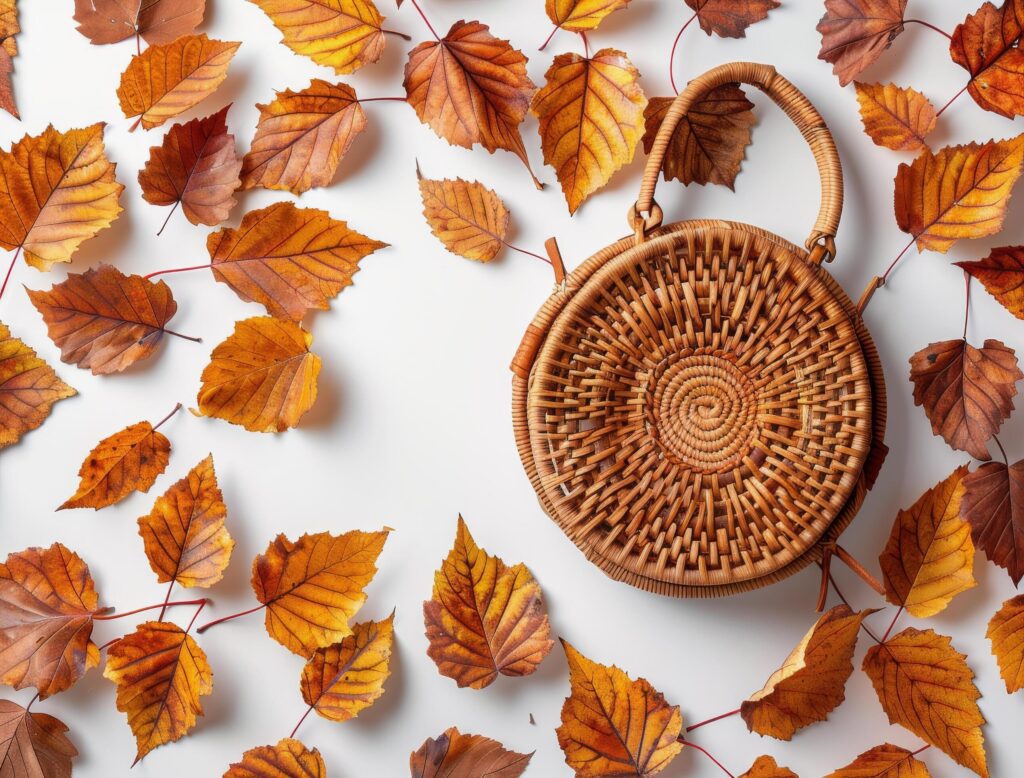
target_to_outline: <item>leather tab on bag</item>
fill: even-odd
[[[563,260],[555,237],[551,237],[546,240],[544,245],[552,265],[556,285],[560,285],[564,282],[566,273]]]
[[[538,327],[531,324],[527,329],[511,363],[510,368],[519,379],[527,380],[537,352],[545,336],[545,331]]]

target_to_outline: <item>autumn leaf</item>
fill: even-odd
[[[910,378],[914,385],[914,403],[923,407],[931,423],[933,434],[942,436],[951,447],[968,452],[977,459],[989,460],[987,443],[1014,408],[1012,398],[1017,394],[1016,383],[1024,377],[1018,365],[1014,351],[997,340],[987,340],[980,350],[960,339],[929,344],[910,358]]]
[[[900,510],[880,559],[887,599],[890,603],[904,607],[912,615],[919,618],[932,616],[945,609],[956,595],[976,586],[973,570],[975,552],[970,526],[960,516],[967,466],[961,466],[941,482],[924,493],[909,510]]]
[[[751,138],[751,129],[755,122],[753,107],[738,84],[725,84],[712,90],[694,104],[678,124],[666,150],[662,170],[666,180],[676,179],[685,184],[719,184],[733,188]],[[645,124],[643,143],[645,153],[649,154],[662,123],[675,98],[659,97],[650,100],[644,112]]]
[[[0,246],[8,250],[24,248],[26,262],[40,270],[48,270],[56,262],[68,262],[80,244],[111,224],[122,210],[117,201],[124,187],[115,179],[115,165],[106,158],[103,140],[104,123],[98,123],[85,128],[59,132],[50,125],[41,135],[24,137],[7,152],[0,152]]]
[[[530,110],[538,117],[545,162],[554,168],[567,201],[570,213],[574,213],[588,196],[606,184],[617,170],[632,160],[643,131],[643,116],[647,101],[639,84],[639,73],[623,52],[612,49],[602,49],[589,59],[573,53],[558,55],[546,74],[546,83],[534,97]]]
[[[931,630],[924,631],[908,628],[884,642],[869,648],[862,667],[871,680],[881,704],[891,723],[903,726],[931,745],[943,751],[956,761],[984,778],[988,777],[981,725],[985,722],[976,702],[980,695],[973,682],[974,674],[965,662],[966,658],[952,647],[950,639]]]
[[[937,115],[934,107],[925,96],[913,89],[900,87],[893,84],[869,84],[854,82],[860,109],[860,114],[866,133],[876,145],[899,151],[918,151],[928,147],[925,138],[934,128],[937,122]]]
[[[1008,693],[1013,693],[1024,688],[1024,595],[1019,595],[1006,601],[989,622],[986,634],[992,645],[992,652],[996,659]]]
[[[408,101],[421,121],[450,143],[467,149],[479,143],[491,153],[500,148],[516,154],[530,171],[529,161],[519,129],[536,88],[526,71],[527,58],[506,41],[493,37],[488,26],[478,22],[458,21],[442,40],[423,42],[411,51],[405,69],[404,85]],[[540,184],[534,176],[535,185],[540,189]]]
[[[974,542],[992,562],[1007,570],[1016,586],[1024,576],[1024,459],[1009,466],[1001,462],[986,463],[965,477],[962,514],[971,526]]]
[[[865,617],[875,611],[867,610],[856,613],[841,604],[823,614],[793,650],[779,669],[772,674],[763,688],[744,701],[741,707],[741,715],[750,731],[788,741],[796,731],[811,724],[825,720],[830,712],[840,705],[845,698],[845,685],[853,670],[852,659],[860,627]]]
[[[441,674],[456,680],[459,686],[481,689],[491,684],[499,674],[515,677],[531,675],[551,649],[550,628],[539,585],[524,564],[508,567],[500,558],[491,556],[477,546],[460,515],[454,546],[435,575],[432,599],[424,603],[424,618],[429,645],[428,654],[436,663]]]
[[[178,740],[189,732],[203,713],[200,698],[213,692],[213,675],[204,653],[192,637],[174,623],[150,621],[138,626],[135,631],[118,640],[108,649],[104,676],[117,685],[117,709],[126,714],[137,743],[136,763],[156,747]]]
[[[325,763],[317,749],[309,749],[300,742],[291,738],[284,738],[274,746],[262,746],[251,749],[244,753],[241,762],[233,763],[222,778],[326,778],[327,774]]]
[[[125,118],[139,117],[129,130],[133,130],[141,123],[144,129],[151,129],[193,107],[214,92],[226,77],[228,66],[240,43],[210,39],[205,34],[183,36],[168,44],[152,46],[133,58],[122,76],[117,93]]]
[[[546,0],[545,7],[546,13],[553,24],[562,29],[574,32],[586,32],[597,28],[608,15],[617,10],[624,8],[629,4],[630,0]]]
[[[150,45],[167,44],[180,37],[192,34],[204,18],[206,0],[75,0],[75,20],[78,24],[77,30],[94,44],[106,44],[119,42],[138,34]]]
[[[1021,172],[1021,164],[1024,159],[1024,135],[1009,140],[945,147],[935,154],[926,149],[910,164],[900,164],[895,181],[895,210],[898,227],[914,237],[919,250],[928,249],[945,253],[958,239],[983,237],[998,232],[1002,227],[1011,191]]]
[[[266,432],[280,432],[296,426],[302,415],[311,408],[317,396],[317,381],[321,364],[319,357],[309,351],[313,337],[297,324],[269,317],[254,317],[237,322],[232,334],[213,349],[210,362],[203,371],[197,401],[201,415],[223,419],[251,431]]]
[[[757,758],[751,768],[746,772],[739,776],[739,778],[799,778],[796,774],[787,768],[778,766],[774,758],[770,756],[765,755]]]
[[[990,2],[986,2],[955,29],[950,42],[950,55],[954,62],[964,68],[971,76],[967,90],[977,104],[983,108],[1011,119],[1024,112],[1024,56],[1019,47],[1020,38],[1024,30],[1024,6],[1017,0],[1008,0],[998,9]]]
[[[68,689],[99,662],[99,649],[90,639],[98,600],[89,568],[81,558],[60,543],[55,543],[48,548],[30,548],[9,555],[0,569],[0,682],[18,689],[35,686],[41,700]]]
[[[349,228],[345,222],[331,218],[327,212],[316,209],[299,209],[289,202],[278,202],[266,208],[245,213],[238,229],[225,228],[210,235],[207,240],[214,278],[230,286],[243,300],[261,303],[273,317],[299,322],[310,309],[328,310],[330,300],[351,284],[361,259],[388,245],[365,236]]]
[[[686,4],[693,10],[702,30],[709,36],[713,33],[723,37],[740,38],[744,37],[749,26],[765,19],[770,11],[780,5],[779,0],[685,0]]]
[[[170,288],[162,281],[156,283],[137,275],[127,276],[111,265],[101,265],[83,273],[69,274],[66,280],[53,286],[49,291],[27,290],[33,304],[42,315],[50,338],[61,350],[62,361],[90,370],[97,375],[119,372],[142,360],[152,356],[166,331],[166,326],[177,310]]]
[[[433,233],[449,251],[465,258],[487,263],[494,258],[505,244],[505,237],[509,223],[509,212],[498,195],[478,182],[469,182],[460,178],[437,180],[423,178],[417,167],[417,176],[425,217]]]
[[[209,117],[175,125],[167,132],[160,146],[151,147],[149,158],[138,177],[144,199],[151,204],[172,207],[167,220],[179,204],[191,224],[215,225],[225,220],[236,203],[232,195],[241,184],[239,176],[243,162],[235,150],[235,137],[227,131],[226,116],[229,105]]]
[[[336,175],[339,164],[356,138],[366,127],[366,115],[353,89],[345,84],[330,84],[320,79],[313,79],[308,87],[298,92],[287,90],[277,92],[271,104],[257,104],[260,116],[250,149],[243,159],[242,174],[242,189],[257,187],[290,191],[295,194],[330,184]]]
[[[17,108],[11,81],[11,77],[13,73],[13,57],[17,55],[18,49],[15,37],[20,31],[17,8],[17,0],[0,0],[0,107],[15,117],[21,119]]]
[[[8,327],[0,321],[0,450],[19,441],[24,434],[39,427],[49,415],[54,403],[77,394],[76,390],[62,381],[45,361],[38,357],[35,351],[20,340],[12,336]]]
[[[580,776],[636,776],[644,778],[660,773],[679,753],[684,746],[678,740],[682,730],[682,719],[678,706],[669,705],[662,694],[643,678],[633,680],[618,667],[601,665],[586,658],[567,642],[561,640],[569,663],[571,692],[563,705],[560,725],[557,730],[559,744],[565,755],[565,762]]]
[[[72,761],[79,753],[66,734],[68,727],[55,717],[42,713],[31,713],[20,705],[8,700],[0,700],[0,774],[7,778],[72,778]]]
[[[500,743],[484,736],[463,734],[455,727],[451,727],[436,738],[428,738],[410,757],[411,778],[473,778],[485,776],[489,778],[517,778],[524,774],[533,754],[523,754],[505,749]]]
[[[818,58],[833,65],[833,71],[839,78],[841,85],[845,86],[878,58],[904,29],[904,17],[907,0],[825,0],[826,13],[818,24],[817,29],[823,39]]]
[[[906,749],[886,743],[875,747],[863,753],[847,766],[828,774],[825,778],[930,778],[930,774],[923,762],[916,759],[913,753]]]
[[[959,262],[955,263],[973,277],[978,279],[989,293],[993,295],[1005,308],[1018,318],[1024,319],[1024,246],[1011,246],[1013,247],[994,248],[986,258],[980,260]]]

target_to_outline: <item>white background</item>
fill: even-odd
[[[813,621],[818,577],[810,570],[766,590],[726,600],[678,602],[614,584],[589,564],[541,511],[516,454],[511,427],[509,363],[524,329],[552,286],[549,267],[512,251],[486,266],[446,254],[422,220],[413,160],[430,176],[476,178],[500,192],[513,214],[512,242],[539,253],[546,237],[557,234],[569,268],[626,232],[624,215],[639,185],[639,158],[570,219],[552,171],[542,165],[535,118],[521,127],[536,171],[551,186],[539,193],[514,155],[449,147],[400,103],[368,103],[369,127],[343,162],[336,183],[298,198],[393,246],[365,260],[353,288],[307,322],[323,361],[319,400],[298,429],[275,436],[181,413],[163,429],[174,445],[170,465],[152,489],[101,511],[53,511],[75,489],[80,462],[97,440],[141,419],[158,420],[179,401],[192,406],[208,353],[242,318],[263,313],[202,272],[167,277],[180,307],[171,327],[204,338],[200,345],[168,337],[152,359],[120,375],[99,377],[63,363],[21,287],[44,288],[66,277],[63,266],[46,275],[19,264],[0,317],[81,393],[57,405],[46,424],[0,455],[0,554],[61,540],[89,562],[103,603],[124,610],[160,601],[165,593],[148,567],[135,523],[157,496],[212,450],[237,546],[225,580],[211,591],[213,616],[252,606],[250,561],[275,534],[394,526],[361,618],[382,618],[397,606],[397,654],[384,698],[344,725],[310,716],[298,736],[322,751],[332,778],[408,775],[408,753],[449,726],[494,737],[520,752],[536,750],[529,776],[568,776],[554,732],[569,682],[560,647],[527,679],[501,678],[485,691],[459,690],[426,656],[421,607],[462,512],[481,546],[510,562],[525,561],[542,584],[554,629],[589,656],[651,680],[691,723],[731,709],[761,686]],[[125,187],[122,217],[76,253],[73,272],[108,261],[136,273],[205,262],[207,228],[191,226],[178,211],[161,238],[154,236],[167,211],[142,201],[135,175],[166,128],[129,134],[114,92],[135,42],[95,47],[74,30],[71,0],[23,1],[15,84],[23,121],[0,117],[2,145],[54,123],[61,130],[107,120],[106,145]],[[959,337],[963,312],[963,275],[950,261],[982,257],[993,246],[1024,242],[1024,195],[1012,200],[1003,236],[957,245],[949,255],[911,253],[866,314],[885,363],[890,398],[889,461],[843,543],[873,569],[896,512],[968,458],[932,436],[923,412],[912,405],[906,359],[930,341]],[[854,299],[906,243],[892,216],[892,177],[905,156],[874,146],[861,131],[853,88],[841,89],[826,64],[816,60],[821,0],[789,0],[741,40],[708,39],[694,24],[684,36],[676,66],[680,84],[721,61],[747,59],[770,62],[808,93],[835,131],[846,169],[847,201],[834,271]],[[284,738],[305,709],[297,688],[302,662],[265,635],[259,614],[214,629],[200,637],[216,677],[201,723],[185,741],[160,748],[131,771],[138,776],[217,776],[247,748]],[[658,196],[669,218],[720,216],[750,221],[802,243],[817,209],[817,183],[810,154],[779,111],[756,96],[759,123],[734,195],[727,190],[662,184]],[[884,740],[916,749],[921,741],[887,722],[866,677],[858,670],[848,683],[846,704],[787,744],[749,734],[738,716],[692,734],[738,775],[765,751],[806,778],[818,778]],[[290,52],[259,7],[241,0],[211,0],[205,30],[211,37],[244,41],[219,92],[184,117],[205,116],[232,101],[229,125],[243,151],[256,127],[256,104],[334,73]],[[992,776],[1019,776],[1024,759],[1021,696],[1007,697],[984,635],[987,620],[1014,590],[1006,574],[978,555],[978,586],[927,625],[952,636],[977,674]],[[93,778],[127,775],[135,744],[108,683],[96,669],[69,692],[36,705],[66,722],[80,751],[75,774]],[[592,45],[621,47],[639,67],[647,95],[668,94],[667,61],[672,38],[690,12],[680,0],[636,0],[590,36]],[[426,10],[441,33],[459,18],[480,18],[530,56],[529,73],[539,85],[554,53],[582,49],[577,37],[561,31],[545,53],[535,51],[551,30],[540,0],[425,0]],[[940,105],[965,83],[941,36],[913,24],[864,79],[913,85]],[[941,118],[935,145],[1010,136],[1024,127],[983,111],[965,95]],[[402,70],[409,44],[390,36],[382,60],[345,79],[364,97],[402,94]],[[1024,328],[976,285],[969,335],[974,344],[993,336],[1021,350]],[[911,1],[909,11],[950,30],[976,3]],[[411,5],[381,0],[390,26],[427,41],[429,33]],[[665,777],[722,775],[698,753],[682,753]],[[836,575],[856,607],[881,606],[878,598],[841,567]],[[1001,436],[1012,458],[1024,457],[1024,412],[1007,423]],[[240,195],[230,225],[246,211],[292,196],[255,190]],[[923,755],[936,777],[968,775],[933,748]],[[96,627],[99,644],[134,626],[128,618]],[[870,621],[884,631],[891,608]],[[192,609],[177,609],[171,615],[185,624]],[[31,692],[3,692],[25,704]]]

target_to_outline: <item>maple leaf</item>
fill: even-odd
[[[408,101],[421,121],[449,143],[467,148],[480,144],[491,153],[500,148],[516,154],[530,171],[529,161],[519,129],[536,88],[526,71],[527,58],[506,41],[492,36],[488,26],[476,21],[458,21],[443,39],[421,43],[410,52],[405,69],[404,86]],[[535,185],[540,188],[540,184],[534,176]]]
[[[9,554],[4,564],[0,565],[0,682],[18,689],[35,686],[41,700],[68,689],[99,662],[99,650],[90,638],[98,599],[88,565],[77,555],[58,542],[46,549],[35,547]]]
[[[129,130],[133,130],[141,123],[144,129],[151,129],[193,107],[214,92],[226,77],[229,64],[240,43],[210,39],[204,34],[183,36],[168,44],[151,46],[139,55],[134,56],[123,74],[117,92],[122,110],[126,118],[139,117]]]
[[[472,778],[479,776],[498,778],[517,778],[525,772],[533,754],[523,754],[508,750],[500,743],[484,736],[463,734],[455,727],[451,727],[436,738],[428,738],[410,757],[411,778]]]
[[[586,198],[609,181],[613,173],[632,160],[643,131],[643,117],[647,102],[639,83],[639,73],[623,52],[612,49],[602,49],[589,59],[573,53],[557,55],[546,74],[546,84],[537,92],[530,109],[538,117],[544,160],[554,168],[571,213],[575,212]]]
[[[779,766],[773,757],[765,755],[757,758],[751,768],[746,772],[740,775],[739,778],[799,778],[796,774],[787,768]]]
[[[150,45],[167,44],[180,37],[192,34],[202,21],[205,14],[206,0],[75,0],[75,19],[78,31],[96,45],[119,42],[138,34]]]
[[[39,136],[25,136],[6,152],[0,151],[0,246],[8,250],[23,248],[27,263],[41,270],[48,270],[56,262],[68,262],[80,244],[111,224],[121,211],[118,200],[124,187],[115,179],[115,165],[106,158],[103,140],[104,122],[81,129],[74,129],[61,133],[50,126]]]
[[[745,37],[747,27],[765,19],[769,12],[780,5],[779,0],[685,0],[686,4],[693,10],[702,30],[709,36],[713,33],[723,37],[741,38]]]
[[[563,705],[560,725],[557,730],[558,739],[568,765],[581,776],[635,776],[645,778],[660,773],[679,753],[684,746],[678,740],[682,730],[682,719],[678,706],[669,705],[662,694],[643,678],[634,680],[617,667],[601,665],[587,658],[562,639],[569,665],[571,692]]]
[[[884,642],[869,649],[863,663],[863,669],[870,679],[890,722],[904,727],[983,778],[988,776],[981,726],[985,721],[976,702],[980,695],[973,682],[974,674],[965,662],[966,658],[952,647],[950,639],[931,630],[924,631],[908,628]]]
[[[235,150],[235,137],[227,131],[226,116],[229,105],[209,117],[174,125],[166,134],[160,146],[151,147],[149,158],[137,177],[144,199],[154,205],[173,206],[167,220],[180,203],[187,219],[193,224],[215,225],[226,219],[236,202],[232,195],[241,184],[239,176],[243,162]]]
[[[41,713],[31,713],[25,708],[9,700],[0,700],[0,774],[8,778],[72,778],[72,761],[79,753],[66,734],[68,727],[55,717]]]
[[[459,686],[481,689],[491,684],[499,674],[516,677],[532,674],[551,649],[550,628],[539,586],[524,564],[508,567],[500,558],[490,556],[476,545],[464,521],[460,515],[454,546],[435,575],[432,599],[424,603],[424,617],[429,644],[428,654],[436,663],[441,674],[456,680]]]
[[[116,709],[126,714],[137,743],[136,763],[156,747],[180,739],[192,729],[203,712],[200,698],[213,692],[213,675],[204,653],[192,637],[174,623],[151,621],[138,626],[135,631],[118,640],[108,649],[104,676],[117,685]]]
[[[962,515],[971,526],[974,542],[992,562],[1007,570],[1016,586],[1024,576],[1024,459],[1009,466],[1001,462],[986,463],[965,477]]]
[[[666,180],[676,179],[685,184],[720,184],[733,188],[751,138],[751,129],[755,122],[753,107],[738,84],[725,84],[712,90],[695,103],[677,125],[665,153],[662,171]],[[649,154],[662,123],[675,98],[667,97],[651,98],[644,112],[645,124],[643,143],[645,153]]]
[[[975,551],[970,526],[960,516],[967,466],[961,466],[941,482],[924,493],[909,510],[900,510],[896,518],[888,542],[880,557],[887,600],[892,604],[902,606],[913,616],[921,618],[932,616],[945,609],[956,595],[976,586],[973,569]]]
[[[994,248],[986,258],[980,260],[959,262],[955,264],[980,281],[988,292],[994,296],[1005,308],[1018,318],[1024,319],[1024,245],[1011,247]]]
[[[930,774],[923,762],[916,759],[913,753],[907,749],[886,743],[875,747],[859,755],[852,763],[829,774],[824,778],[930,778]]]
[[[763,688],[744,701],[741,707],[741,715],[751,731],[789,741],[796,731],[813,723],[824,721],[830,712],[840,705],[845,698],[845,685],[853,670],[852,659],[860,627],[865,617],[875,611],[869,610],[854,612],[844,605],[839,605],[823,614],[789,655],[781,667],[771,675]]]
[[[325,763],[317,749],[309,749],[299,741],[291,738],[284,738],[274,746],[261,746],[246,751],[240,762],[232,764],[222,778],[326,778],[327,774]]]
[[[914,89],[899,87],[894,84],[869,84],[854,82],[860,109],[860,114],[866,133],[876,145],[899,151],[918,151],[927,147],[925,138],[934,128],[937,122],[937,115],[934,107],[926,97]]]
[[[11,76],[13,72],[13,58],[18,52],[17,44],[15,37],[20,31],[17,9],[17,0],[0,0],[0,107],[15,117],[21,119],[17,108],[11,81]]]
[[[8,327],[0,321],[0,450],[17,442],[26,433],[39,427],[49,415],[54,403],[77,394],[76,390],[59,379],[53,369],[22,341],[12,336]]]
[[[833,71],[839,78],[841,85],[845,86],[878,58],[904,29],[904,17],[907,0],[825,0],[826,13],[817,25],[817,29],[823,39],[818,58],[833,65]]]
[[[1006,601],[989,622],[986,634],[992,645],[992,652],[996,659],[1008,693],[1011,694],[1024,688],[1024,595],[1019,595]]]
[[[53,286],[49,291],[27,290],[33,304],[42,315],[50,338],[61,350],[62,361],[90,370],[97,375],[119,372],[154,353],[177,309],[170,288],[162,281],[156,283],[137,275],[127,276],[111,265],[102,265],[79,274],[69,274],[66,280]]]
[[[553,24],[562,29],[574,32],[586,32],[597,28],[608,15],[627,6],[631,0],[546,0],[545,7],[546,13]]]
[[[1007,0],[998,10],[991,2],[986,2],[954,30],[949,49],[952,60],[969,72],[971,77],[967,87],[968,92],[980,107],[1009,118],[1024,114],[1024,54],[1018,46],[1024,27],[1024,5],[1018,0]]]
[[[510,217],[507,208],[495,192],[479,183],[456,179],[435,180],[423,178],[417,167],[418,184],[424,209],[423,213],[433,233],[449,251],[465,258],[486,263],[496,256],[504,245]]]
[[[249,189],[258,186],[270,189],[290,191],[295,194],[330,184],[336,175],[339,164],[356,138],[366,127],[366,115],[353,89],[345,84],[330,84],[320,79],[313,79],[308,87],[298,92],[287,90],[276,92],[274,101],[269,104],[257,104],[260,116],[250,149],[243,159],[242,174],[242,189]]]
[[[928,249],[945,253],[958,239],[985,237],[1001,230],[1012,188],[1021,174],[1021,165],[1024,158],[1024,135],[1008,140],[946,147],[935,153],[926,149],[910,164],[901,164],[896,175],[894,196],[896,220],[900,229],[914,237],[919,250]]]
[[[1012,399],[1017,393],[1016,382],[1024,378],[1013,350],[996,340],[986,340],[984,346],[979,349],[960,339],[929,344],[910,358],[910,378],[914,385],[914,403],[923,407],[931,423],[933,434],[942,436],[951,447],[968,452],[977,459],[990,460],[987,443],[1014,408]]]
[[[210,235],[207,240],[214,278],[226,284],[243,300],[261,303],[273,317],[299,322],[310,309],[328,310],[330,300],[351,284],[361,259],[388,245],[367,237],[352,229],[343,221],[332,219],[327,212],[316,209],[299,209],[289,202],[278,202],[266,208],[245,213],[238,229],[225,228]]]
[[[197,401],[201,415],[224,419],[252,431],[265,432],[280,432],[296,426],[302,415],[311,408],[317,396],[317,380],[321,365],[320,358],[309,351],[313,337],[297,324],[269,317],[255,317],[236,322],[233,333],[214,348],[209,364],[203,370]]]

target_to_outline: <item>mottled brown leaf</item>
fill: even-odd
[[[8,700],[0,700],[0,774],[6,778],[72,778],[72,760],[78,755],[78,751],[66,735],[68,728],[64,723],[52,716],[42,713],[31,713],[20,705]]]
[[[713,32],[722,37],[743,38],[749,26],[765,19],[770,11],[780,5],[779,0],[685,0],[686,4],[694,11],[701,28],[709,37]]]
[[[988,462],[964,478],[965,491],[962,503],[962,515],[971,525],[974,542],[992,562],[1007,570],[1016,586],[1024,576],[1024,459],[1009,466],[1002,462]]]
[[[20,25],[18,19],[17,0],[0,0],[0,106],[16,118],[20,118],[13,91],[12,79],[13,69],[13,57],[17,55],[18,49],[15,37],[20,31]]]
[[[816,27],[823,40],[818,58],[833,64],[833,70],[844,87],[880,56],[904,29],[904,17],[907,0],[825,0],[826,13]]]
[[[78,24],[77,30],[94,44],[116,43],[138,34],[150,45],[166,44],[182,36],[192,34],[204,18],[206,0],[75,0],[75,20]]]
[[[1024,3],[1019,0],[1006,0],[1000,8],[987,1],[954,30],[950,44],[950,54],[953,61],[968,71],[971,77],[966,89],[980,107],[1010,118],[1024,114],[1024,54],[1019,47],[1020,38],[1024,30]]]
[[[1005,308],[1018,318],[1024,319],[1024,246],[1013,246],[1009,247],[994,248],[986,258],[975,261],[967,261],[955,263],[972,276],[980,281],[988,292],[994,296]]]
[[[428,738],[410,757],[411,778],[517,778],[524,773],[533,755],[506,750],[500,743],[484,736],[462,734],[456,727],[451,727],[436,738]]]

